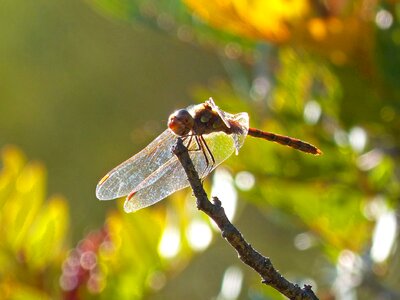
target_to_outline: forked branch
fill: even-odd
[[[277,271],[268,257],[265,257],[255,250],[244,238],[238,229],[230,222],[225,213],[220,201],[215,196],[212,203],[210,202],[188,153],[188,151],[179,137],[177,142],[173,149],[173,153],[177,156],[185,171],[196,199],[197,208],[207,214],[217,225],[220,229],[223,237],[234,247],[242,261],[256,271],[262,278],[263,283],[272,287],[290,299],[301,300],[318,300],[317,296],[313,292],[311,286],[306,285],[302,288],[297,285],[290,282]]]

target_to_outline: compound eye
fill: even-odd
[[[188,134],[192,129],[194,124],[194,120],[190,113],[186,110],[185,109],[181,109],[172,114],[169,118],[168,125],[169,129],[174,133],[179,136],[183,136]]]
[[[176,118],[184,122],[188,122],[188,120],[192,119],[192,117],[189,112],[185,109],[181,109],[181,110],[176,111],[174,114]]]

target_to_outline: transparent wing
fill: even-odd
[[[226,126],[229,128],[231,127],[231,125],[228,120],[228,116],[226,116],[230,114],[226,113],[219,108],[215,103],[212,97],[211,97],[205,102],[209,105],[210,105],[213,110],[216,111]]]
[[[145,207],[149,206],[161,200],[179,190],[189,186],[189,182],[182,166],[176,157],[172,156],[166,163],[149,175],[146,179],[133,189],[131,195],[134,195],[125,201],[124,208],[125,212],[133,212]],[[247,134],[247,130],[238,134],[227,135],[221,132],[209,134],[204,136],[207,144],[215,159],[215,163],[212,168],[207,167],[206,161],[202,151],[191,151],[189,152],[195,167],[199,175],[204,178],[221,163],[229,157],[236,150],[243,144],[236,141],[244,141]],[[237,114],[237,119],[244,128],[248,128],[248,118],[243,118],[243,114]]]
[[[127,195],[139,185],[143,180],[165,163],[173,156],[172,149],[171,149],[176,140],[176,136],[168,129],[167,129],[141,151],[116,167],[104,176],[99,182],[96,188],[96,195],[99,200],[112,200]],[[192,115],[198,105],[192,105],[186,108]]]
[[[109,200],[121,197],[129,194],[133,190],[151,174],[171,159],[173,154],[171,149],[176,140],[176,136],[168,129],[167,129],[141,151],[132,157],[116,167],[101,179],[96,188],[96,195],[99,200]]]
[[[239,128],[239,130],[237,134],[233,134],[232,137],[234,141],[235,147],[235,151],[236,155],[238,154],[239,150],[242,146],[248,133],[249,127],[249,117],[247,113],[244,112],[233,115],[226,113],[225,114],[226,117],[229,117],[230,120],[233,120],[234,124]]]
[[[237,155],[239,150],[243,144],[248,132],[249,126],[249,118],[247,113],[239,113],[234,115],[223,111],[217,106],[211,97],[205,102],[210,105],[214,111],[216,111],[227,127],[230,128],[234,125],[237,130],[238,128],[237,134],[233,135],[235,143],[236,153]]]

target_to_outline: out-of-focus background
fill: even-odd
[[[261,284],[259,276],[244,266],[207,218],[196,210],[190,190],[186,189],[153,206],[132,214],[123,213],[122,200],[99,202],[94,193],[97,182],[106,172],[144,147],[165,129],[168,115],[176,109],[202,102],[211,96],[222,109],[232,113],[249,112],[251,126],[299,138],[317,145],[325,154],[317,157],[248,137],[238,156],[233,155],[203,183],[209,193],[220,197],[230,217],[254,247],[270,258],[283,275],[300,285],[311,284],[321,299],[400,299],[398,231],[399,226],[400,76],[400,5],[395,1],[358,0],[352,1],[331,0],[217,1],[73,0],[5,1],[0,4],[0,206],[0,294],[3,299],[198,299],[282,299],[273,289]]]

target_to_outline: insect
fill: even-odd
[[[247,135],[279,143],[307,153],[318,155],[323,154],[317,147],[298,139],[263,131],[249,127],[249,118],[247,113],[230,114],[221,110],[214,102],[212,98],[201,104],[190,106],[185,109],[178,110],[169,116],[167,129],[141,151],[106,174],[99,182],[96,189],[96,197],[101,200],[109,200],[127,196],[124,206],[125,212],[133,212],[153,204],[165,198],[175,192],[190,185],[183,168],[171,150],[178,137],[182,138],[189,151],[193,163],[201,178],[205,177],[234,152],[238,153]]]

